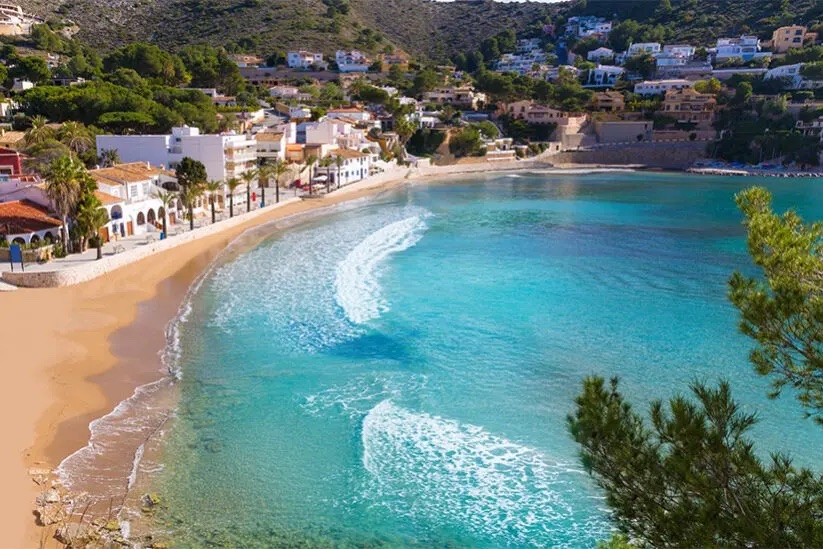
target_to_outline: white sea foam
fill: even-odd
[[[315,416],[323,416],[331,413],[338,414],[354,419],[362,419],[377,404],[383,400],[419,394],[427,386],[428,376],[420,374],[396,373],[387,373],[374,376],[359,376],[344,384],[333,386],[305,397],[300,407],[308,413]]]
[[[601,517],[586,514],[574,508],[572,500],[588,497],[577,490],[580,471],[564,464],[552,462],[541,452],[494,435],[482,428],[423,413],[415,413],[386,400],[374,407],[364,419],[362,427],[363,465],[370,477],[365,496],[377,506],[386,506],[392,513],[435,526],[461,526],[486,539],[494,540],[502,545],[557,546],[577,546],[589,544],[608,533],[608,526]]]
[[[420,216],[414,216],[389,224],[367,237],[359,244],[337,265],[335,282],[336,300],[350,321],[361,324],[377,318],[388,309],[388,304],[382,296],[379,280],[381,267],[389,256],[414,246],[422,237],[427,225]]]

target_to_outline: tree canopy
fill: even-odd
[[[823,425],[823,257],[823,225],[819,223],[806,224],[793,210],[778,216],[772,209],[770,192],[762,188],[753,188],[739,194],[735,200],[743,213],[748,233],[748,248],[754,264],[762,270],[762,280],[735,272],[730,281],[730,300],[741,312],[740,330],[757,342],[750,358],[757,371],[772,378],[775,397],[785,385],[794,386],[799,403]]]

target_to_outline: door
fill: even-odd
[[[103,242],[109,242],[110,239],[108,227],[104,227],[99,230],[99,235]]]
[[[128,223],[127,221],[126,232],[126,236],[131,236],[133,233],[133,222],[129,221]]]

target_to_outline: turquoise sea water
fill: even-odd
[[[725,282],[734,269],[750,270],[733,193],[757,181],[774,190],[779,208],[794,206],[808,218],[823,218],[823,181],[728,179],[665,174],[603,173],[586,175],[508,174],[443,184],[419,184],[306,221],[215,268],[191,298],[191,310],[179,326],[180,409],[165,442],[165,467],[155,482],[165,501],[157,522],[181,546],[267,546],[287,545],[487,547],[585,547],[609,536],[610,526],[601,493],[580,467],[564,422],[585,374],[620,375],[625,392],[642,407],[651,399],[684,391],[692,379],[730,379],[737,398],[762,416],[755,433],[763,449],[791,451],[802,464],[815,464],[823,447],[823,432],[805,419],[793,399],[766,400],[767,383],[747,365],[748,340],[736,333],[736,314],[725,298]]]

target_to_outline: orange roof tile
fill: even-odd
[[[61,221],[49,215],[48,209],[24,198],[23,200],[0,203],[0,234],[8,235],[29,233],[62,227]]]
[[[368,155],[355,150],[349,149],[339,149],[331,152],[331,154],[335,156],[339,156],[343,158],[353,159],[367,157]]]
[[[93,192],[103,205],[110,205],[126,201],[119,197],[97,190]]]

